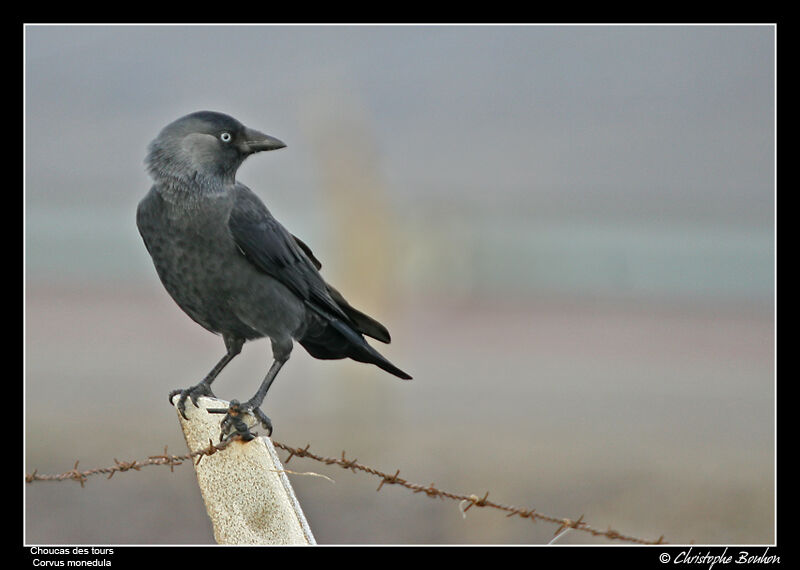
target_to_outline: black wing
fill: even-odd
[[[290,233],[275,219],[254,193],[240,183],[237,187],[237,196],[229,221],[229,227],[237,245],[245,256],[258,268],[279,281],[312,306],[329,311],[342,317],[359,332],[385,343],[389,343],[391,339],[389,332],[382,324],[350,305],[337,290],[325,282],[318,271],[322,266],[307,244]]]
[[[296,240],[272,215],[255,194],[243,185],[237,184],[234,203],[228,223],[229,230],[236,244],[245,257],[260,270],[277,280],[312,307],[349,320],[343,311],[332,298],[325,283],[311,259],[303,250]]]
[[[327,289],[329,294],[334,301],[344,312],[360,332],[384,343],[389,343],[391,340],[390,334],[384,325],[355,308],[350,305],[337,289],[326,283]],[[311,261],[317,270],[321,269],[321,263],[314,255],[310,247],[297,237],[292,235],[294,240]]]
[[[400,378],[408,379],[412,377],[396,367],[368,344],[361,334],[366,334],[384,342],[389,342],[389,333],[383,325],[350,306],[337,291],[325,283],[317,269],[321,266],[306,244],[296,238],[274,219],[264,204],[245,186],[237,183],[234,203],[228,223],[229,230],[237,246],[245,257],[259,269],[284,285],[322,318],[307,330],[300,342],[311,355],[317,358],[349,358],[374,364]]]
[[[321,262],[315,257],[310,247],[297,237],[292,234],[292,237],[296,243],[302,250],[313,264],[317,270],[320,270],[322,266]]]

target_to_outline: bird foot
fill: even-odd
[[[208,383],[201,382],[196,385],[186,389],[178,389],[174,390],[169,393],[169,400],[172,404],[174,396],[180,394],[180,397],[176,405],[183,418],[188,420],[185,411],[185,404],[187,397],[190,398],[195,407],[199,407],[197,399],[201,396],[215,397]]]
[[[238,400],[231,400],[229,407],[226,411],[217,409],[208,411],[214,413],[220,413],[227,412],[220,424],[221,430],[221,441],[227,440],[235,437],[247,441],[251,440],[257,435],[250,431],[250,427],[245,421],[243,416],[248,413],[253,414],[260,423],[267,431],[270,437],[272,433],[272,425],[271,421],[260,408],[256,406],[250,401],[241,404]]]

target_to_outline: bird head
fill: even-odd
[[[166,126],[150,144],[145,162],[149,172],[156,181],[175,184],[204,183],[217,187],[221,184],[232,183],[239,167],[248,156],[261,151],[277,150],[286,146],[282,141],[253,129],[248,128],[232,117],[218,112],[199,111],[180,118]]]

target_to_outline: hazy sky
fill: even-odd
[[[589,210],[592,215],[683,213],[761,225],[771,223],[773,207],[774,135],[774,28],[764,26],[28,26],[25,35],[27,188],[29,200],[126,202],[129,196],[141,194],[148,181],[141,165],[146,146],[162,126],[181,115],[201,108],[226,111],[252,126],[284,139],[290,147],[281,158],[251,166],[291,194],[308,192],[317,181],[308,127],[345,112],[362,114],[382,173],[398,199],[483,200],[526,204],[556,213]]]

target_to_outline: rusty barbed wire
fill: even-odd
[[[398,485],[417,493],[423,493],[429,497],[458,501],[462,515],[474,506],[490,508],[505,512],[507,517],[517,516],[534,522],[538,520],[558,525],[554,537],[566,530],[577,530],[609,539],[644,545],[653,545],[666,544],[663,534],[657,540],[649,540],[621,533],[609,527],[604,531],[585,523],[583,514],[575,520],[544,514],[533,508],[527,509],[510,505],[500,504],[488,499],[488,490],[483,496],[459,494],[439,489],[432,484],[426,485],[411,482],[399,476],[400,470],[396,470],[394,474],[389,474],[369,466],[358,463],[357,459],[348,460],[343,450],[340,458],[320,456],[309,451],[310,443],[303,448],[292,447],[272,439],[274,446],[289,453],[285,463],[296,457],[308,458],[329,465],[336,465],[354,472],[360,471],[381,478],[376,491],[380,491],[385,484]],[[25,482],[76,480],[83,486],[89,476],[106,473],[109,480],[115,473],[132,470],[139,471],[142,467],[156,465],[169,465],[172,472],[177,465],[192,459],[198,463],[204,457],[219,452],[236,440],[234,437],[215,445],[210,439],[208,447],[183,455],[168,455],[166,445],[162,454],[150,456],[145,460],[127,462],[114,459],[115,466],[78,471],[78,460],[72,469],[61,474],[41,475],[35,470],[31,473],[25,475]]]
[[[530,519],[534,522],[540,520],[559,525],[554,535],[557,535],[566,529],[580,530],[596,536],[603,536],[612,540],[617,540],[646,545],[665,544],[663,534],[657,540],[649,540],[623,534],[610,527],[604,531],[591,526],[583,520],[584,514],[575,520],[557,517],[538,512],[534,509],[528,509],[497,503],[488,499],[488,490],[483,496],[458,494],[436,488],[433,483],[426,486],[411,482],[399,476],[399,469],[391,475],[368,466],[360,464],[354,459],[348,461],[343,450],[340,458],[323,457],[309,451],[310,443],[303,448],[294,448],[273,440],[273,445],[289,453],[286,464],[295,456],[309,458],[329,465],[334,464],[353,471],[361,471],[382,478],[376,490],[380,491],[384,484],[400,485],[417,493],[423,493],[428,496],[459,501],[460,505],[465,505],[462,510],[463,514],[473,506],[493,508],[507,513],[507,517],[517,516]]]
[[[115,473],[127,471],[132,469],[138,471],[143,467],[155,465],[169,465],[172,472],[175,466],[180,465],[185,461],[196,458],[198,463],[205,456],[211,455],[227,447],[234,439],[230,439],[217,444],[209,440],[209,447],[182,455],[171,455],[167,453],[167,446],[164,447],[164,452],[159,455],[149,456],[146,460],[126,462],[114,458],[115,466],[78,471],[79,460],[75,462],[73,469],[60,474],[50,475],[41,475],[35,470],[25,476],[25,482],[30,483],[37,481],[55,481],[74,480],[79,482],[82,487],[89,476],[100,474],[107,474],[107,479],[111,479]]]

